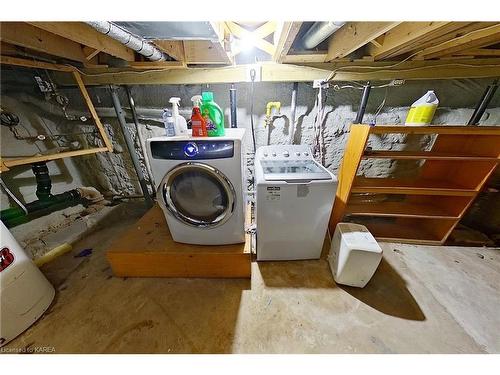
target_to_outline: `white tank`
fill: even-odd
[[[328,259],[333,276],[336,283],[357,287],[363,287],[367,284],[374,274],[382,258],[382,249],[372,235],[365,226],[359,224],[349,223],[338,223],[332,239],[330,252]]]
[[[50,305],[55,295],[55,291],[53,287],[38,268],[26,254],[22,248],[2,222],[0,222],[1,226],[0,239],[1,250],[0,257],[0,346],[4,345],[13,339],[32,325],[44,312]]]

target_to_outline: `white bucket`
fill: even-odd
[[[55,295],[55,291],[53,287],[38,268],[26,254],[19,244],[1,221],[0,241],[0,343],[1,347],[13,339],[32,325],[44,312],[50,305]]]

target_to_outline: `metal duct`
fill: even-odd
[[[101,33],[106,35],[116,40],[152,61],[164,61],[165,59],[164,53],[154,45],[139,37],[134,35],[109,21],[91,21],[86,23]]]
[[[345,24],[345,22],[338,22],[331,21],[327,22],[315,22],[304,35],[302,38],[302,42],[303,46],[307,49],[311,49],[317,46]]]

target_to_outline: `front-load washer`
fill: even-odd
[[[337,184],[337,178],[320,164],[315,161],[309,147],[305,145],[272,145],[260,147],[257,151],[255,158],[256,192],[256,236],[257,260],[289,260],[316,259],[320,258],[330,215],[333,206]]]
[[[214,245],[240,243],[245,241],[244,221],[246,205],[243,188],[244,175],[242,145],[245,129],[239,128],[225,129],[225,137],[156,137],[147,140],[147,151],[157,191],[157,200],[165,215],[170,232],[174,241],[191,244]]]

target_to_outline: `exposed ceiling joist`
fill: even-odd
[[[185,59],[185,64],[226,64],[224,65],[232,64],[232,59],[229,53],[225,50],[222,42],[213,42],[205,40],[189,41],[187,40],[183,42],[184,47]]]
[[[418,44],[458,29],[469,24],[465,22],[404,22],[383,35],[383,40],[380,46],[370,45],[367,52],[376,60],[380,60],[398,55],[407,52],[406,48],[411,47]]]
[[[322,63],[326,61],[327,54],[324,52],[310,53],[298,53],[284,56],[282,63],[294,64],[313,63]]]
[[[400,24],[402,22],[349,22],[338,30],[330,37],[328,45],[327,61],[331,61],[337,58],[341,58],[346,56],[390,30]]]
[[[126,61],[134,61],[135,59],[134,51],[126,47],[119,42],[105,35],[100,33],[88,25],[82,22],[30,22],[30,24],[49,32],[103,52]]]
[[[419,53],[416,58],[422,58],[429,59],[449,55],[462,50],[485,47],[490,45],[500,43],[500,24],[495,25],[470,32],[466,34],[442,43],[437,45],[426,48]]]
[[[302,25],[302,22],[284,22],[281,27],[277,27],[275,34],[275,52],[273,56],[273,61],[280,63],[283,62],[289,51]]]
[[[458,56],[500,56],[500,49],[495,49],[484,48],[480,49],[473,49],[455,52],[453,55]]]
[[[0,40],[15,45],[63,58],[80,62],[88,62],[87,56],[84,52],[80,44],[25,23],[21,22],[2,22],[1,27]]]
[[[173,58],[178,61],[185,62],[185,55],[184,50],[183,41],[177,40],[153,40],[152,42],[159,48]]]

